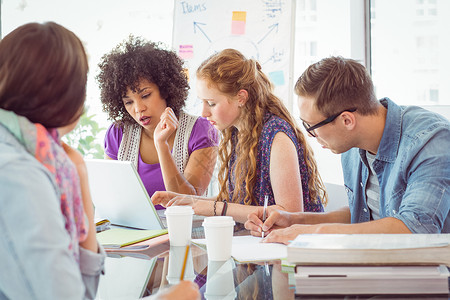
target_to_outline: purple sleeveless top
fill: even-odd
[[[310,176],[304,158],[303,151],[303,147],[298,141],[292,127],[286,121],[275,115],[266,113],[264,120],[264,125],[259,140],[258,145],[256,165],[257,166],[256,173],[257,178],[253,193],[257,201],[259,206],[264,206],[264,196],[268,194],[268,205],[276,205],[271,185],[270,174],[270,156],[271,148],[275,135],[279,132],[285,133],[293,142],[297,150],[303,195],[303,206],[305,212],[324,212],[320,199],[310,199],[308,181]],[[230,200],[232,198],[234,189],[234,182],[232,174],[234,173],[234,167],[230,167],[229,172],[228,188]],[[237,135],[237,129],[232,133],[233,147],[230,162],[230,166],[234,166],[236,158],[235,148]]]
[[[209,147],[213,147],[218,145],[218,135],[215,129],[205,118],[199,117],[195,123],[192,129],[188,144],[188,153],[189,155],[196,150]],[[138,159],[138,172],[145,187],[150,197],[154,194],[155,191],[165,191],[165,187],[162,176],[160,164],[148,164],[143,161],[139,152]],[[105,154],[112,159],[117,160],[118,151],[123,135],[123,129],[112,124],[106,131],[104,143]]]

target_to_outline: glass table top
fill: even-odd
[[[257,263],[241,263],[232,259],[225,261],[212,261],[208,259],[206,250],[192,243],[186,265],[184,279],[195,282],[199,287],[203,299],[358,299],[450,299],[448,295],[367,295],[359,296],[351,295],[347,296],[341,295],[332,296],[302,295],[295,295],[295,282],[293,268],[288,268],[279,261],[273,261]],[[108,252],[105,264],[105,275],[101,276],[98,292],[97,299],[137,299],[156,294],[160,290],[168,287],[179,282],[185,253],[187,247],[171,247],[168,241],[142,251],[116,252]],[[204,238],[201,227],[195,227],[193,231],[192,238]],[[235,235],[242,235],[249,234],[244,229],[235,233]]]

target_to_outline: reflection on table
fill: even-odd
[[[185,272],[184,279],[194,281],[199,287],[203,299],[324,299],[449,299],[447,295],[383,295],[345,296],[341,295],[333,296],[295,296],[295,283],[292,272],[286,272],[286,268],[282,268],[281,261],[274,261],[258,263],[241,263],[232,259],[225,261],[208,261],[206,250],[193,244],[188,255]],[[105,264],[106,274],[101,277],[97,299],[136,299],[155,294],[159,291],[179,282],[186,249],[185,247],[170,247],[169,242],[165,242],[149,249],[137,252],[109,252]],[[194,227],[193,237],[202,238],[202,231]],[[246,234],[246,232],[238,232],[234,235]]]
[[[198,284],[203,299],[294,299],[294,290],[288,286],[288,274],[281,272],[281,266],[279,262],[273,262],[257,264],[242,264],[231,259],[224,261],[208,261],[206,250],[192,244],[187,261],[184,279],[193,281]],[[154,249],[138,252],[109,252],[105,264],[105,274],[101,279],[97,299],[138,299],[142,297],[155,294],[160,290],[179,282],[186,247],[170,247],[167,242]]]

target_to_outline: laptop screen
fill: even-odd
[[[128,161],[122,161],[102,159],[85,159],[88,172],[89,184],[91,195],[95,208],[95,217],[108,219],[112,224],[122,226],[143,229],[163,229],[165,228],[155,209],[135,167]]]

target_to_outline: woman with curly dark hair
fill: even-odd
[[[211,178],[217,155],[218,133],[205,118],[192,116],[182,111],[189,88],[182,60],[172,51],[163,49],[162,45],[147,41],[141,38],[130,36],[128,40],[123,41],[110,52],[103,56],[99,64],[100,72],[96,78],[101,90],[101,98],[103,109],[114,123],[108,128],[105,138],[105,158],[119,160],[133,161],[150,196],[156,191],[164,190],[187,194],[204,195]]]

